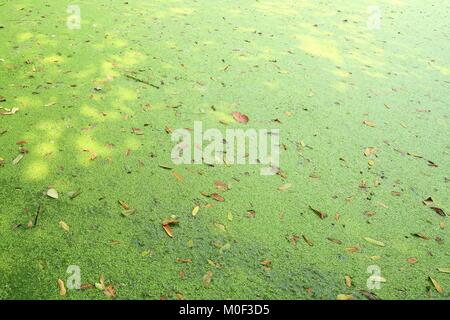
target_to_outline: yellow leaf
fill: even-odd
[[[203,277],[203,283],[206,287],[207,286],[210,284],[213,274],[212,271],[208,271]]]
[[[365,147],[364,154],[367,157],[375,153],[377,149],[374,147],[367,147],[366,149]]]
[[[438,268],[438,271],[444,273],[450,273],[450,268]]]
[[[181,182],[183,179],[182,175],[176,172],[173,172],[172,175],[176,178],[178,182]]]
[[[383,242],[376,240],[373,239],[368,237],[364,237],[365,240],[370,243],[378,246],[384,247],[386,245]]]
[[[199,211],[201,209],[199,208],[201,207],[197,206],[193,208],[192,212],[192,216],[194,216],[195,217]]]
[[[163,228],[165,232],[166,232],[169,237],[173,238],[173,232],[171,227],[169,226],[171,225],[166,224],[162,226],[164,227]]]
[[[372,121],[366,120],[364,120],[363,123],[364,124],[370,127],[375,127],[376,125],[376,123]]]
[[[434,279],[431,277],[429,277],[435,288],[438,293],[443,293],[444,291],[444,290],[438,281]]]
[[[70,229],[68,225],[63,221],[61,220],[59,223],[60,227],[66,231],[67,232],[69,232],[69,228]]]
[[[341,294],[340,293],[337,297],[337,300],[353,300],[353,295]]]
[[[48,190],[46,194],[48,194],[46,195],[54,199],[58,199],[59,195],[58,197],[58,192],[54,189],[52,188]]]
[[[288,189],[293,185],[289,183],[281,185],[278,189],[280,191],[284,191]]]
[[[59,279],[57,280],[59,291],[60,296],[65,296],[66,294],[66,290],[65,285],[63,280]]]
[[[345,283],[348,288],[350,288],[352,285],[352,280],[350,276],[346,275],[345,278]]]

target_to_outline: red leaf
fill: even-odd
[[[244,124],[248,123],[249,119],[247,115],[243,114],[242,114],[239,112],[233,112],[232,115],[235,120],[240,123],[246,123]]]

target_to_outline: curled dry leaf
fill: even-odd
[[[371,127],[375,127],[376,125],[376,123],[372,121],[368,120],[364,120],[363,123],[364,124],[367,126]]]
[[[195,206],[192,210],[192,216],[193,216],[195,217],[198,213],[200,209],[200,208],[199,206]]]
[[[169,224],[163,224],[162,226],[164,230],[169,237],[173,238],[173,231]]]
[[[423,204],[427,206],[433,206],[434,204],[434,199],[433,201],[432,197],[430,197],[426,198],[424,201],[423,199]]]
[[[111,285],[109,285],[105,288],[104,293],[104,294],[110,298],[115,298],[116,296],[116,289]]]
[[[124,217],[128,217],[136,213],[136,209],[127,209],[129,210],[124,210],[123,209],[122,214]]]
[[[332,242],[339,245],[343,243],[342,242],[341,240],[329,237],[327,239],[331,242]]]
[[[431,277],[429,277],[429,278],[434,286],[437,292],[441,294],[445,291],[444,290],[440,284],[437,280]]]
[[[21,153],[21,154],[18,155],[12,162],[13,165],[17,165],[23,158],[24,156],[25,155]]]
[[[291,183],[289,183],[281,185],[278,189],[280,191],[284,191],[290,188],[292,185]]]
[[[1,112],[0,111],[0,115],[14,115],[18,110],[19,112],[19,109],[14,107],[15,108],[10,109],[4,108],[0,108],[4,110],[6,110]]]
[[[50,188],[49,190],[48,188],[46,195],[51,198],[56,199],[60,198],[59,197],[58,193],[54,188]]]
[[[96,288],[94,287],[96,286],[88,283],[86,284],[81,284],[80,286],[80,290],[84,290]]]
[[[71,192],[68,192],[68,195],[71,200],[74,199],[79,196],[82,192],[80,191],[75,191]]]
[[[219,180],[218,180],[214,182],[214,184],[217,189],[221,191],[225,191],[229,190],[229,186],[225,183]]]
[[[302,235],[302,237],[306,243],[310,246],[313,246],[313,242],[309,239],[310,238],[305,235]]]
[[[292,246],[296,246],[297,243],[300,238],[299,236],[295,235],[290,235],[292,236],[288,237],[288,241],[290,242]]]
[[[430,238],[424,234],[422,233],[413,233],[412,235],[416,237],[421,238],[423,240],[430,240]]]
[[[67,291],[66,290],[65,285],[63,280],[59,279],[57,280],[59,291],[60,296],[65,296]]]
[[[250,218],[255,218],[256,216],[256,211],[252,210],[247,210],[247,217]]]
[[[310,210],[311,210],[319,216],[322,220],[326,218],[327,216],[327,214],[316,209],[311,206],[309,206]]]
[[[65,222],[61,220],[59,223],[60,226],[64,231],[69,232],[70,228],[69,227]]]
[[[409,257],[407,260],[408,263],[413,264],[417,263],[417,259],[414,257]]]
[[[216,222],[214,224],[215,227],[224,232],[226,232],[226,226],[220,223]]]
[[[365,240],[370,243],[374,245],[375,245],[383,247],[386,245],[382,242],[368,237],[364,237],[364,241]]]
[[[177,300],[185,300],[184,295],[182,293],[178,292],[177,291],[176,296]]]
[[[130,208],[128,204],[124,201],[122,200],[118,200],[119,205],[125,210],[129,210]]]
[[[272,262],[269,260],[264,260],[260,262],[260,264],[267,267],[271,265]]]
[[[214,261],[210,259],[207,259],[208,264],[216,268],[221,268],[221,265],[217,262]]]
[[[360,291],[363,296],[364,296],[369,300],[382,300],[375,294],[365,290],[362,290]]]
[[[105,280],[104,276],[102,275],[100,275],[99,279],[99,283],[95,283],[95,287],[99,290],[104,290],[106,289]]]
[[[438,271],[444,273],[449,273],[450,275],[450,268],[438,268]]]
[[[350,276],[346,275],[345,278],[345,283],[348,288],[350,288],[352,285],[352,280]]]
[[[248,116],[239,112],[233,112],[232,115],[235,120],[240,123],[244,123],[244,124],[248,123],[249,120]]]
[[[226,200],[223,197],[216,193],[214,193],[210,195],[210,197],[219,202],[223,202]]]
[[[171,215],[170,217],[163,220],[162,223],[164,225],[174,225],[179,223],[179,222],[176,216],[175,215]]]
[[[180,174],[176,172],[173,172],[172,174],[176,179],[178,182],[184,181],[183,180],[183,176]]]
[[[432,197],[429,197],[424,200],[423,199],[423,204],[427,206],[441,216],[446,217],[444,210],[436,206]]]
[[[446,217],[446,215],[444,211],[443,210],[443,209],[436,207],[430,207],[432,210],[441,216]]]
[[[203,282],[204,286],[209,286],[209,283],[210,285],[212,279],[213,273],[212,271],[208,271],[203,277]]]
[[[340,294],[337,296],[337,300],[352,300],[354,299],[353,295],[349,294],[351,295],[347,294]]]
[[[364,149],[364,154],[367,158],[368,157],[373,154],[375,154],[377,150],[375,147],[368,147]]]

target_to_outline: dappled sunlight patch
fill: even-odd
[[[139,149],[142,147],[142,143],[138,138],[134,137],[128,137],[123,141],[123,145],[125,149],[130,149],[134,151]]]
[[[36,107],[43,106],[43,103],[41,99],[39,99],[41,98],[20,96],[15,99],[18,108]]]
[[[252,34],[256,32],[257,31],[253,28],[247,27],[239,26],[234,29],[234,30],[238,32]]]
[[[302,50],[306,53],[310,54],[316,57],[327,59],[336,64],[342,63],[342,57],[334,41],[324,39],[322,40],[319,38],[306,35],[297,35],[296,39],[301,41],[301,45],[297,47]]]
[[[336,69],[338,70],[334,70],[332,73],[337,76],[343,78],[347,78],[351,75],[347,72],[345,72],[341,70]]]
[[[379,78],[379,79],[383,78],[387,78],[387,76],[380,72],[376,71],[367,70],[363,70],[362,72],[367,75],[373,78]]]
[[[88,117],[94,120],[101,122],[105,121],[105,116],[103,116],[101,112],[95,108],[85,104],[83,104],[80,109],[80,113],[83,115]]]
[[[238,8],[232,8],[227,11],[232,15],[238,15],[242,14],[242,10]]]
[[[114,94],[119,100],[120,101],[133,101],[137,99],[137,95],[135,91],[130,89],[124,88],[122,88],[124,87],[116,89],[116,90]]]
[[[47,120],[43,120],[37,124],[36,128],[40,130],[45,131],[46,134],[49,139],[55,139],[59,138],[62,134],[65,128],[65,123],[62,121]]]
[[[53,46],[53,47],[58,45],[58,41],[56,39],[44,34],[39,34],[35,36],[36,40],[36,42],[40,45]]]
[[[349,87],[349,85],[343,82],[338,82],[334,84],[333,85],[338,92],[344,93],[348,91]]]
[[[141,52],[133,50],[134,51],[128,51],[124,54],[120,56],[115,55],[112,57],[119,65],[130,66],[143,62],[143,61],[145,57]]]
[[[163,110],[167,108],[166,104],[162,102],[154,102],[156,103],[151,103],[151,109],[149,110]]]
[[[217,111],[213,112],[208,113],[212,116],[218,121],[222,123],[227,124],[233,123],[234,120],[231,114],[229,113],[228,113]]]
[[[111,42],[112,45],[118,48],[123,48],[127,46],[128,46],[128,42],[126,40],[122,39],[113,39]]]
[[[92,163],[97,160],[97,157],[107,157],[111,156],[111,150],[106,144],[102,144],[98,142],[92,137],[88,135],[86,135],[77,139],[75,143],[78,155],[77,156],[77,160],[79,164],[86,165]]]
[[[359,63],[363,66],[374,68],[376,67],[380,67],[384,64],[381,58],[375,59],[377,60],[368,57],[358,52],[351,52],[348,57],[353,60],[354,60]]]
[[[300,0],[295,2],[295,5],[299,7],[293,8],[293,3],[281,3],[277,1],[256,2],[255,6],[257,10],[264,13],[269,15],[290,16],[295,16],[300,14],[300,9],[312,4],[309,4],[305,1]]]
[[[445,67],[440,65],[433,65],[433,68],[439,72],[443,75],[448,76],[450,76],[450,68]]]
[[[29,40],[33,38],[33,34],[29,32],[24,32],[26,33],[19,33],[16,37],[17,41],[20,42],[24,42]]]
[[[40,156],[44,157],[49,156],[57,152],[57,149],[55,144],[50,142],[42,142],[44,143],[40,143],[35,149],[37,150],[35,152]]]
[[[195,10],[191,9],[192,8],[180,7],[174,7],[176,8],[171,8],[169,9],[171,13],[175,13],[174,14],[186,16],[191,14],[194,13]]]
[[[177,43],[176,43],[172,41],[166,41],[165,44],[167,48],[172,49],[176,49],[177,47]]]
[[[25,179],[34,180],[41,180],[46,178],[48,174],[49,170],[48,168],[48,164],[41,160],[35,160],[30,163],[26,166],[23,174]]]
[[[114,78],[120,76],[120,73],[114,70],[116,68],[116,64],[113,63],[108,61],[104,61],[101,65],[101,68],[103,72],[104,76],[108,77],[109,78]]]
[[[266,88],[273,90],[276,90],[280,88],[279,82],[277,81],[264,81],[263,84]]]
[[[160,65],[161,68],[166,69],[175,69],[175,66],[174,68],[173,64],[166,62],[162,62]]]
[[[62,56],[56,55],[51,55],[41,60],[43,63],[48,64],[56,63],[60,63],[64,61],[64,58]]]
[[[206,41],[202,41],[201,44],[204,46],[212,47],[216,47],[220,46],[216,41],[208,40],[204,40]]]
[[[94,64],[86,66],[87,65],[82,65],[83,68],[79,70],[78,69],[76,74],[72,75],[74,78],[78,80],[89,79],[94,76],[95,76],[97,72],[97,68]]]

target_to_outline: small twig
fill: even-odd
[[[41,204],[39,204],[35,217],[33,225],[34,228],[37,224],[39,216],[40,215],[42,211],[42,207]]]
[[[142,83],[153,87],[157,89],[160,89],[160,87],[146,81],[138,78],[134,76],[127,74],[125,76],[130,79],[134,80],[134,81]]]

